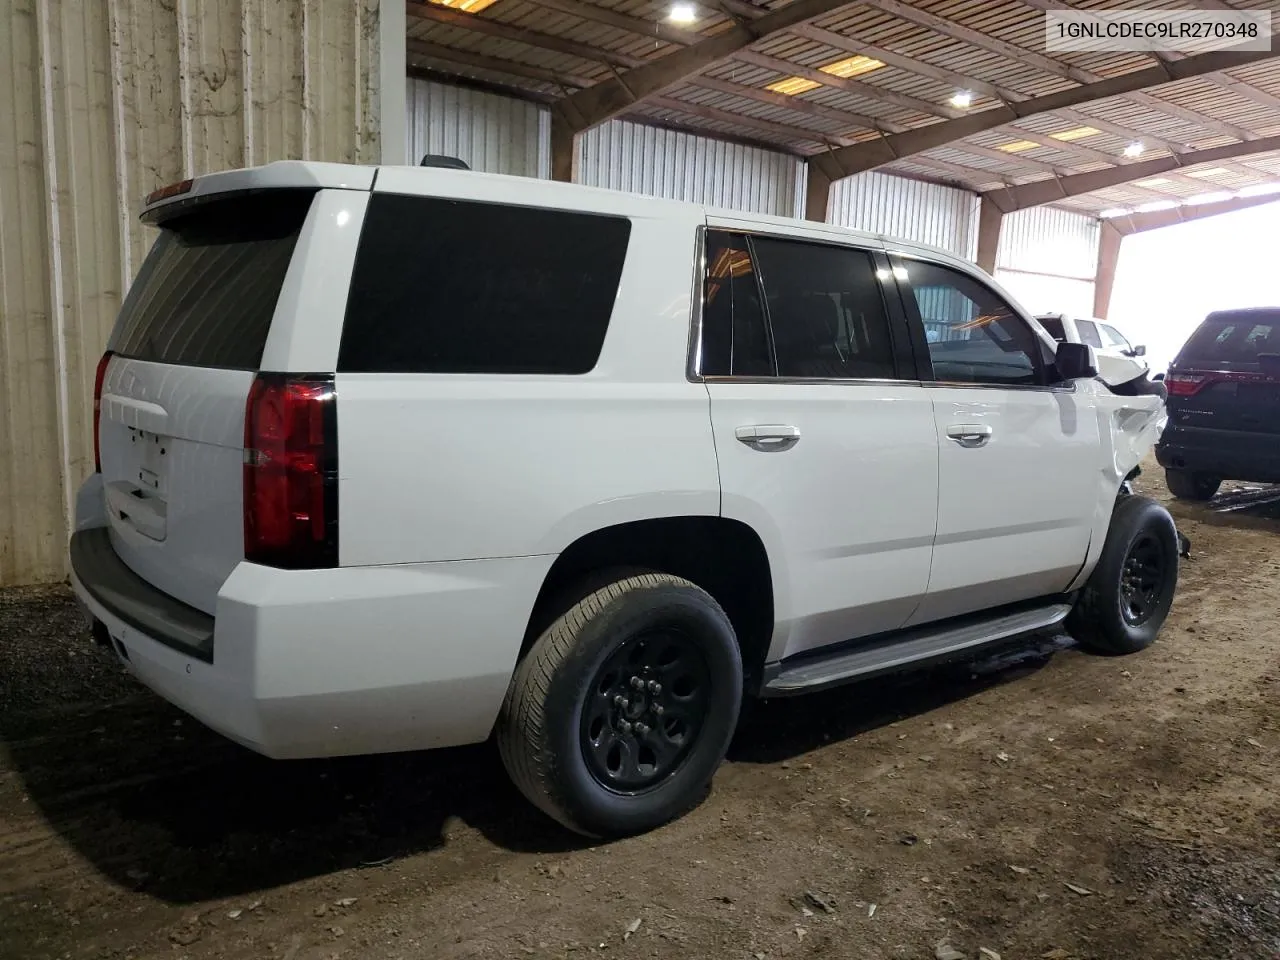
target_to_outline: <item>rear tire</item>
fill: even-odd
[[[1167,485],[1170,491],[1176,498],[1195,501],[1206,501],[1211,499],[1217,492],[1221,484],[1221,480],[1209,474],[1175,469],[1166,469],[1165,473]]]
[[[738,720],[743,686],[741,658],[733,626],[715,599],[691,582],[662,573],[644,573],[617,579],[589,593],[549,625],[517,667],[498,719],[497,739],[502,759],[514,783],[533,804],[571,830],[596,839],[645,832],[683,814],[700,802],[728,748]]]
[[[1179,540],[1172,517],[1162,505],[1143,496],[1129,496],[1118,499],[1102,553],[1068,620],[1068,628],[1082,646],[1094,652],[1117,655],[1137,652],[1152,644],[1166,619],[1173,601],[1178,572]]]

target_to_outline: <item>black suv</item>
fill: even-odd
[[[1165,468],[1169,489],[1180,499],[1207,500],[1216,493],[1223,478],[1280,484],[1280,307],[1221,311],[1210,314],[1186,343],[1170,367],[1167,376],[1169,422],[1156,448],[1158,462]]]

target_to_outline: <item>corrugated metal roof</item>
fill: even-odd
[[[892,130],[913,129],[941,122],[956,112],[947,101],[963,81],[977,87],[973,111],[995,107],[991,87],[1016,100],[1067,90],[1089,80],[1150,68],[1158,59],[1145,53],[1047,53],[1044,48],[1043,12],[1021,0],[895,0],[887,10],[870,4],[850,4],[813,19],[813,25],[843,38],[839,45],[792,28],[772,33],[704,69],[705,77],[759,90],[778,80],[852,56],[863,45],[885,49],[901,59],[853,78],[855,85],[827,84],[794,96],[796,108],[689,80],[661,93],[665,104],[641,103],[630,112],[715,133],[773,143],[786,150],[817,151],[835,136],[846,142],[875,135],[858,127],[858,114]],[[1128,94],[1077,105],[1069,112],[1039,114],[931,151],[917,162],[905,157],[887,168],[935,178],[942,174],[972,183],[1041,180],[1047,172],[1080,173],[1122,163],[1125,148],[1136,139],[1144,144],[1143,160],[1163,155],[1164,147],[1201,149],[1237,142],[1239,137],[1280,135],[1280,64],[1270,60],[1232,69],[1224,75],[1249,86],[1233,86],[1208,76],[1165,83],[1146,94]],[[699,22],[680,29],[667,21],[668,0],[499,0],[475,16],[581,45],[571,53],[533,35],[527,43],[459,26],[409,18],[409,36],[464,53],[472,63],[440,67],[547,97],[616,76],[604,59],[656,60],[732,27],[733,21],[712,4],[698,6]],[[1001,145],[1087,125],[1092,117],[1108,129],[1065,145],[1040,145],[999,159],[989,155]],[[1273,181],[1277,171],[1255,163],[1235,167],[1233,188]],[[1185,7],[1184,0],[1141,0],[1145,10]],[[743,0],[728,0],[725,10],[754,19]],[[1077,8],[1115,8],[1108,0],[1072,0]],[[1101,210],[1109,198],[1100,194],[1073,202]],[[753,4],[761,14],[787,6],[788,0]],[[1175,183],[1155,194],[1179,198],[1185,186]],[[1235,0],[1238,7],[1267,9],[1266,0]],[[410,51],[410,63],[431,67],[433,59]],[[518,75],[502,76],[502,63],[510,63]],[[695,113],[672,106],[682,101],[699,110]],[[805,104],[820,104],[826,111],[806,111]],[[832,110],[851,115],[845,123]]]

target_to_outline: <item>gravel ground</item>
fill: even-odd
[[[93,647],[65,587],[0,591],[0,958],[203,958],[299,960],[486,957],[873,958],[923,960],[947,955],[1064,960],[1280,957],[1280,807],[1276,794],[1280,733],[1280,536],[1274,506],[1228,513],[1177,504],[1173,509],[1194,544],[1170,623],[1151,651],[1118,660],[1082,654],[1064,637],[1046,637],[974,664],[762,706],[744,725],[707,801],[688,817],[652,834],[605,846],[585,845],[529,808],[506,782],[493,747],[325,762],[268,762],[220,739],[132,682],[106,654]]]

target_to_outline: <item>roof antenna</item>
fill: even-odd
[[[463,160],[451,156],[443,155],[425,154],[420,161],[420,166],[464,170],[470,170],[470,167]]]

